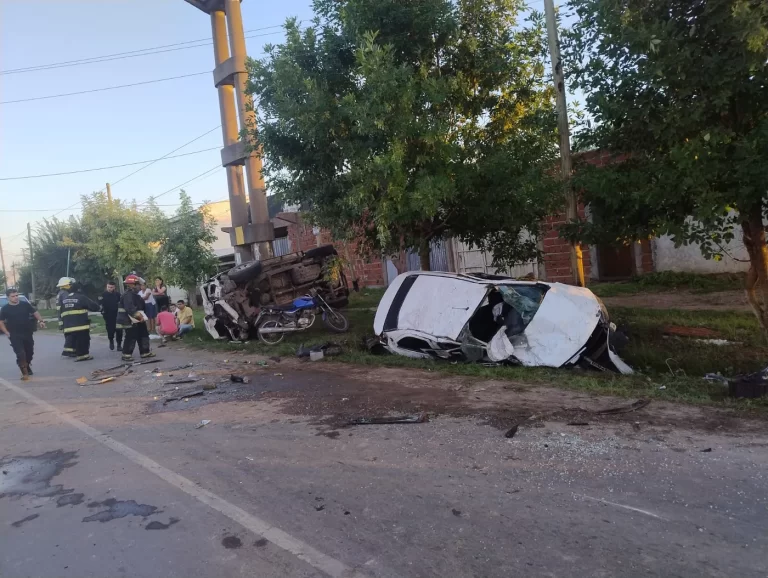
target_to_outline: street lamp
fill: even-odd
[[[251,142],[245,143],[238,136],[246,130],[255,130],[256,119],[250,95],[246,91],[247,78],[245,41],[240,4],[240,0],[184,0],[189,4],[210,15],[214,50],[215,66],[213,73],[214,84],[218,91],[222,131],[224,146],[221,151],[222,165],[226,168],[228,185],[232,226],[224,231],[229,233],[231,243],[234,248],[236,265],[254,259],[260,260],[271,257],[273,253],[274,228],[269,218],[265,185],[263,180],[261,156]],[[250,218],[245,194],[246,184],[250,210]],[[243,177],[243,165],[246,170],[246,181]]]

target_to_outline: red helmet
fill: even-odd
[[[124,284],[129,285],[139,284],[141,281],[139,277],[137,275],[133,274],[128,274],[124,280]]]

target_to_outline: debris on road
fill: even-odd
[[[386,347],[385,342],[380,338],[378,337],[362,336],[362,349],[367,351],[373,355],[390,355],[391,353]]]
[[[760,371],[749,374],[741,375],[727,380],[729,391],[729,396],[737,398],[754,398],[765,397],[768,393],[768,366]]]
[[[571,426],[588,426],[590,422],[582,421],[571,421],[566,424],[566,425]]]
[[[426,413],[422,413],[415,415],[407,415],[387,417],[356,418],[347,422],[345,426],[365,425],[398,424],[423,423],[429,421],[428,414]]]
[[[204,420],[206,419],[202,420],[197,424],[195,425],[195,429],[199,429],[211,423],[211,420]]]
[[[324,357],[329,357],[341,355],[343,351],[340,345],[332,342],[328,342],[324,344],[314,346],[307,348],[302,345],[298,349],[295,355],[299,358],[309,358],[314,361],[321,359]],[[313,358],[313,353],[316,354]],[[316,355],[321,354],[319,357]]]
[[[231,374],[230,377],[230,381],[236,383],[242,383],[247,384],[251,381],[248,377],[236,375],[237,374]]]
[[[195,397],[204,395],[204,390],[201,389],[187,393],[181,394],[177,396],[169,397],[164,400],[163,405],[173,401],[186,400],[191,397]]]
[[[215,384],[209,383],[203,384],[203,390],[207,390],[206,391],[217,389],[218,386]]]
[[[506,432],[504,436],[506,438],[513,438],[516,434],[519,428],[519,424],[516,424]]]
[[[170,381],[165,382],[166,385],[174,385],[192,383],[196,382],[201,380],[198,378],[184,378],[186,379],[182,379]]]
[[[309,357],[311,362],[312,361],[319,361],[323,359],[324,358],[324,354],[322,350],[319,351],[310,351]]]
[[[272,356],[268,359],[276,363],[280,363],[282,359],[278,356]],[[259,362],[261,363],[259,364],[263,363],[264,366],[268,365],[265,363],[267,362]]]
[[[628,405],[611,408],[602,410],[598,410],[594,412],[595,414],[606,415],[613,415],[633,412],[644,408],[650,404],[650,400],[643,400],[641,399]]]
[[[663,333],[666,335],[673,335],[671,336],[717,339],[723,337],[720,333],[712,329],[704,327],[695,327],[672,325],[663,327]]]
[[[700,450],[700,452],[705,453],[707,453],[712,452],[712,448],[710,447],[711,448],[707,448]]]

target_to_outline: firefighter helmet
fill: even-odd
[[[57,284],[57,288],[65,288],[70,287],[75,283],[76,283],[75,279],[71,277],[64,277],[60,278]]]
[[[140,277],[134,274],[130,274],[125,277],[124,284],[129,285],[133,285],[141,283],[142,281]]]

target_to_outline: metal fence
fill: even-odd
[[[288,236],[274,239],[273,244],[273,252],[275,257],[285,255],[291,252],[290,243]]]
[[[431,241],[430,246],[430,267],[432,271],[449,271],[448,258],[446,247],[446,243],[439,239]],[[408,251],[406,255],[407,267],[407,271],[416,271],[421,270],[420,260],[418,252]]]

